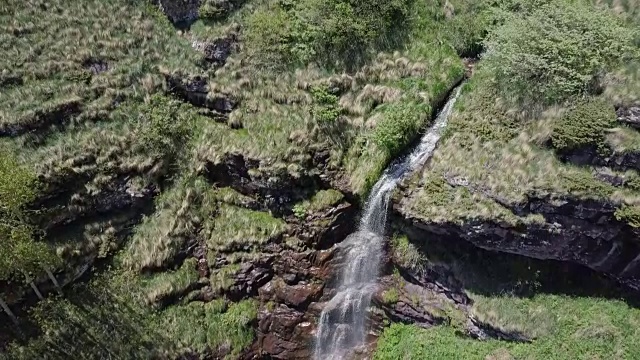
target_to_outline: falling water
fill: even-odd
[[[423,165],[433,152],[442,134],[454,104],[460,92],[459,86],[438,115],[434,124],[422,138],[419,144],[407,157],[392,163],[385,171],[373,188],[366,205],[366,210],[357,231],[349,236],[341,245],[346,248],[345,265],[339,280],[338,292],[326,305],[321,314],[316,341],[315,360],[339,360],[347,358],[352,351],[358,347],[364,345],[366,332],[366,313],[376,286],[387,218],[387,210],[390,196],[399,181],[409,172]]]

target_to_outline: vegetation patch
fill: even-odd
[[[552,1],[537,6],[530,12],[516,13],[507,17],[504,24],[491,31],[485,42],[486,50],[485,66],[489,67],[496,77],[496,81],[503,96],[510,100],[532,104],[541,102],[545,104],[561,102],[572,97],[597,92],[601,75],[616,68],[636,51],[630,44],[635,34],[607,9],[601,9],[585,1]]]
[[[582,149],[591,146],[597,148],[599,152],[604,153],[607,149],[605,141],[606,131],[616,126],[616,115],[612,105],[602,100],[596,99],[589,99],[576,104],[574,108],[565,116],[561,117],[554,125],[551,140],[554,147],[561,151],[566,151]]]

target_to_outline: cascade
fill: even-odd
[[[347,358],[353,350],[365,344],[367,311],[370,305],[372,295],[375,290],[383,248],[390,196],[397,185],[407,174],[423,165],[432,154],[445,128],[454,104],[462,89],[458,87],[438,115],[433,125],[422,137],[415,149],[407,156],[393,162],[385,171],[373,188],[366,203],[366,207],[357,231],[350,235],[339,245],[345,253],[345,264],[340,276],[336,294],[325,306],[320,316],[314,354],[316,360],[341,360]]]

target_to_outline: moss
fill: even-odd
[[[600,99],[589,99],[576,104],[574,108],[565,116],[561,117],[554,125],[551,140],[554,147],[560,151],[566,151],[582,149],[591,146],[595,147],[601,152],[606,151],[607,146],[605,142],[606,131],[616,126],[616,114],[612,105]]]
[[[257,319],[257,302],[254,300],[243,300],[239,302],[231,304],[225,312],[220,313],[219,308],[209,306],[209,304],[205,304],[205,325],[208,345],[213,348],[229,348],[231,353],[226,357],[230,359],[237,357],[240,353],[251,345],[255,335],[251,325]]]

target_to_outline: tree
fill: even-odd
[[[634,30],[629,29],[609,9],[596,7],[586,2],[553,1],[541,5],[533,10],[511,14],[509,19],[492,31],[484,43],[486,48],[485,65],[495,76],[498,87],[506,97],[519,102],[548,104],[561,102],[570,98],[594,92],[602,75],[622,63],[636,52],[632,45]]]
[[[28,221],[27,205],[35,199],[37,182],[34,174],[18,163],[12,153],[3,147],[0,151],[0,280],[6,280],[21,273],[26,274],[38,273],[45,267],[55,265],[58,260],[46,243],[34,241],[34,232]]]

